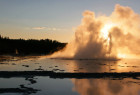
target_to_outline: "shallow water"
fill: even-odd
[[[140,95],[140,77],[136,78],[113,78],[109,77],[103,78],[85,78],[81,79],[73,78],[51,78],[48,76],[26,76],[22,77],[0,78],[0,95]],[[48,59],[45,57],[25,58],[20,58],[14,57],[16,58],[0,62],[0,71],[43,71],[66,72],[70,72],[74,73],[79,72],[91,73],[98,72],[140,72],[140,60],[136,59],[125,59],[116,61],[96,60],[68,60],[52,59]],[[20,92],[16,89],[24,89],[22,90],[24,91]]]
[[[0,71],[27,71],[42,70],[47,71],[64,72],[140,72],[140,59],[124,59],[116,61],[98,60],[69,60],[53,59],[49,59],[45,57],[38,57],[34,58],[29,58],[23,59],[25,58],[19,59],[16,58],[9,61],[6,61],[0,62]]]
[[[138,80],[133,79],[129,78],[118,80],[114,80],[109,78],[103,79],[74,79],[76,78],[70,79],[54,79],[47,77],[35,77],[36,83],[32,84],[24,78],[12,78],[8,79],[4,78],[0,78],[0,88],[20,88],[20,86],[18,85],[24,84],[25,87],[29,87],[34,89],[38,89],[40,91],[36,91],[38,92],[27,94],[29,93],[22,93],[14,92],[14,94],[13,95],[140,95],[140,81]],[[11,95],[13,94],[7,94],[5,91],[5,94],[3,93],[0,95]]]

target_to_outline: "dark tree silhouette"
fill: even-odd
[[[66,43],[61,43],[55,40],[45,39],[38,40],[32,39],[25,40],[23,39],[10,39],[7,37],[2,37],[0,34],[0,55],[5,54],[17,54],[22,55],[37,54],[50,54],[56,51],[63,49],[66,45]]]

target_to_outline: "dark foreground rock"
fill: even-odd
[[[49,76],[51,78],[121,78],[119,79],[124,78],[130,78],[128,77],[138,79],[140,78],[140,72],[121,72],[123,73],[112,72],[96,73],[78,73],[62,72],[46,71],[0,71],[0,77],[8,78],[13,77],[29,77],[33,76],[31,77],[38,76]]]
[[[23,87],[25,88],[0,88],[0,93],[24,93],[28,94],[28,95],[33,93],[37,93],[38,90],[39,92],[39,90],[27,87]]]

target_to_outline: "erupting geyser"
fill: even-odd
[[[104,16],[106,15],[98,16],[96,17],[94,13],[94,12],[89,11],[85,11],[83,14],[83,18],[81,24],[76,28],[75,33],[74,39],[69,43],[68,44],[64,50],[57,52],[51,55],[50,57],[57,58],[67,58],[78,59],[82,59],[109,58],[127,57],[137,56],[140,54],[140,47],[139,49],[140,43],[139,45],[140,39],[139,40],[140,32],[140,15],[135,13],[132,9],[128,7],[124,7],[117,4],[115,7],[115,9],[110,16]]]

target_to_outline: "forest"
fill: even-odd
[[[38,55],[47,54],[51,54],[56,51],[63,49],[66,45],[68,43],[62,43],[55,40],[47,39],[39,39],[41,40],[31,39],[26,40],[24,39],[11,39],[8,37],[4,37],[0,35],[0,55]]]

